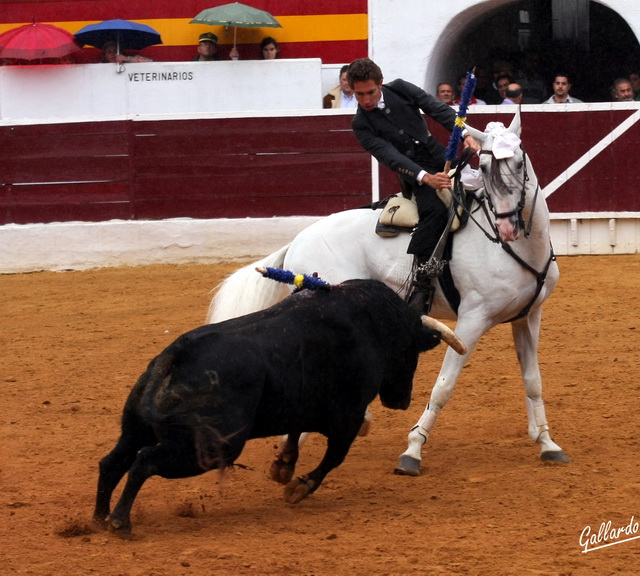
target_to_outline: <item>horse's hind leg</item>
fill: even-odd
[[[537,308],[527,317],[512,323],[512,332],[524,383],[528,421],[528,432],[532,441],[538,443],[540,447],[540,457],[542,461],[568,463],[569,459],[561,448],[551,439],[542,396],[542,383],[538,361],[538,339],[541,316],[541,308]]]

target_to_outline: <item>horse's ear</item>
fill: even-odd
[[[521,125],[520,106],[518,109],[508,129],[512,133],[517,134],[515,135],[520,136],[521,129]]]
[[[481,144],[483,144],[487,136],[487,134],[476,129],[472,127],[465,123],[465,127],[469,132],[475,140]]]

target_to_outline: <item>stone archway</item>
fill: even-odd
[[[536,59],[530,66],[538,77],[535,81],[538,86],[542,82],[546,95],[550,95],[550,84],[554,73],[561,70],[568,72],[573,78],[573,94],[586,102],[610,101],[609,88],[615,78],[626,75],[640,68],[640,45],[633,29],[640,28],[637,12],[626,14],[629,10],[625,3],[618,1],[601,2],[585,0],[520,0],[509,2],[495,0],[476,4],[456,15],[445,28],[436,43],[428,63],[425,80],[425,88],[432,92],[439,81],[455,82],[456,78],[477,64],[484,64],[490,68],[496,59],[511,62],[522,78],[529,59]],[[539,102],[538,90],[532,88],[527,102],[532,103]],[[558,27],[558,18],[573,19]],[[566,2],[575,2],[574,10],[567,10]]]

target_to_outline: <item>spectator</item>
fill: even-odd
[[[570,91],[572,86],[568,74],[564,73],[559,73],[555,75],[552,85],[553,91],[553,96],[541,103],[545,104],[564,103],[583,103],[583,101],[570,95]]]
[[[503,105],[507,105],[511,104],[520,105],[523,99],[523,89],[519,84],[515,83],[509,83],[505,91],[505,98],[502,103]]]
[[[431,135],[423,117],[424,113],[450,131],[454,128],[456,114],[452,108],[417,86],[399,78],[383,86],[383,75],[381,69],[369,58],[354,60],[349,66],[347,76],[358,102],[358,107],[352,121],[354,134],[364,149],[371,154],[383,165],[397,173],[404,193],[408,196],[415,195],[419,214],[419,222],[412,235],[407,252],[416,256],[423,269],[418,275],[417,288],[410,302],[422,310],[433,288],[430,281],[424,273],[424,265],[431,255],[446,225],[448,209],[437,195],[436,189],[449,188],[451,184],[449,176],[443,170],[445,163],[445,147]],[[480,146],[469,133],[463,131],[465,147],[469,147],[473,152],[479,151]]]
[[[278,42],[274,38],[270,37],[266,37],[261,41],[260,48],[261,59],[265,60],[276,59],[280,58],[280,54]],[[235,46],[230,52],[230,56],[232,60],[239,60],[239,52]]]
[[[454,104],[459,104],[461,100],[461,96],[463,91],[466,84],[467,79],[466,74],[458,77],[458,82],[457,86],[459,95],[454,99]],[[485,105],[486,103],[485,101],[480,99],[476,97],[474,89],[474,93],[469,103],[471,105],[476,104],[481,105]]]
[[[348,64],[341,67],[339,75],[339,85],[328,92],[323,99],[323,108],[327,109],[332,108],[354,108],[358,105],[354,94],[347,80],[347,74]]]
[[[614,101],[622,102],[626,102],[633,101],[633,92],[631,83],[628,78],[619,78],[614,81],[611,91],[612,97]]]
[[[218,36],[212,33],[204,33],[199,36],[199,42],[197,48],[198,54],[191,61],[215,61],[219,60],[218,49]]]
[[[509,85],[514,83],[513,78],[508,75],[504,74],[496,77],[496,86],[499,98],[498,104],[503,104],[506,97],[506,91]]]
[[[151,59],[140,55],[126,55],[119,53],[115,42],[107,42],[102,49],[102,57],[101,62],[106,63],[115,63],[119,64],[130,63],[151,62]]]
[[[514,66],[509,62],[502,60],[496,60],[493,64],[493,85],[495,89],[499,92],[499,88],[498,83],[499,79],[504,77],[508,77],[511,83],[515,82],[515,73]],[[504,93],[497,102],[501,103],[504,98]]]
[[[633,90],[634,98],[636,101],[640,100],[640,73],[632,71],[628,76]]]
[[[436,98],[442,101],[451,106],[455,103],[453,101],[455,94],[454,89],[452,85],[447,83],[441,83],[437,85],[436,92]]]
[[[274,38],[270,37],[266,37],[262,40],[260,48],[261,48],[262,59],[267,60],[280,58],[280,52],[278,42]]]

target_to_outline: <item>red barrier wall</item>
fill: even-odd
[[[100,221],[112,219],[160,219],[178,217],[211,218],[234,218],[303,215],[322,215],[367,204],[371,199],[371,167],[369,155],[362,151],[350,130],[350,115],[323,115],[319,116],[138,121],[123,121],[5,126],[0,128],[0,224],[66,221]],[[555,190],[547,200],[552,212],[640,212],[640,186],[635,157],[640,138],[635,109],[581,112],[526,112],[522,114],[523,140],[543,188],[572,166],[581,165],[575,174]],[[386,169],[381,169],[381,196],[397,192],[396,176]],[[509,123],[514,114],[477,114],[471,123],[482,129],[490,119]],[[446,143],[447,133],[433,125],[434,134]]]

